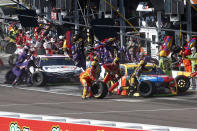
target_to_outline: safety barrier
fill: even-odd
[[[81,119],[75,119],[67,117],[63,117],[47,116],[40,115],[24,114],[20,113],[4,112],[0,112],[0,130],[5,131],[7,130],[12,131],[196,131],[197,129],[182,128],[152,125],[143,124],[135,123],[126,123],[120,122],[104,121],[99,120]]]

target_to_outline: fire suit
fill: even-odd
[[[113,78],[117,78],[116,77],[117,74],[119,79],[121,76],[119,64],[111,63],[107,63],[109,64],[104,64],[103,66],[107,73],[107,74],[104,79],[104,83],[106,83],[106,84],[110,81],[111,81],[115,82],[112,87],[109,88],[109,92],[112,92],[119,84],[119,82]]]
[[[138,92],[140,90],[137,88],[139,83],[138,84],[138,80],[141,74],[145,72],[149,72],[156,68],[156,64],[153,64],[153,68],[149,69],[144,66],[147,64],[144,60],[141,60],[139,65],[137,67],[134,72],[131,76],[130,83],[131,88],[136,89],[137,89]]]
[[[92,66],[92,67],[89,68],[85,70],[85,71],[80,74],[80,81],[84,88],[83,89],[82,99],[85,99],[87,95],[87,93],[89,93],[89,97],[92,97],[91,88],[92,85],[94,81],[95,81],[99,78],[101,70],[98,68],[96,68]]]

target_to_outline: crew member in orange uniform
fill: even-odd
[[[119,83],[117,79],[114,78],[116,78],[120,79],[121,78],[120,67],[120,62],[118,57],[116,57],[113,62],[114,63],[104,64],[103,66],[107,73],[107,74],[104,79],[104,83],[106,83],[106,84],[110,81],[111,81],[115,82],[112,87],[109,88],[109,92],[112,93],[113,89],[117,87]],[[118,77],[115,76],[118,75]]]
[[[85,70],[84,72],[80,74],[80,81],[84,88],[83,89],[82,99],[86,99],[87,94],[89,94],[88,98],[89,96],[89,98],[92,97],[91,88],[91,87],[93,83],[94,82],[99,78],[101,70],[98,68],[99,64],[98,62],[94,61],[93,60],[91,67]]]

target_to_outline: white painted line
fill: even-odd
[[[146,102],[148,100],[143,99],[145,100],[140,100],[129,98],[131,99],[113,99],[114,101],[123,102],[127,102],[134,103],[137,102],[135,103],[142,102]]]
[[[96,112],[79,112],[73,113],[75,112],[71,113],[67,113],[55,114],[46,114],[49,115],[58,115],[73,114],[101,114],[116,113],[126,113],[141,112],[152,112],[167,111],[180,111],[193,110],[197,110],[197,108],[180,108],[182,109],[178,108],[173,108],[175,109],[159,109],[145,110],[135,110],[121,111],[110,111]]]
[[[191,101],[191,99],[177,98],[154,98],[158,100],[163,100],[176,101],[183,101],[193,103],[197,103],[197,101]],[[190,98],[189,96],[188,98]]]
[[[11,87],[12,89],[12,85],[0,84],[0,86],[5,87],[9,87],[10,88]]]
[[[20,89],[25,90],[29,90],[33,91],[42,92],[54,94],[58,94],[72,96],[81,96],[81,93],[62,93],[53,91],[45,90],[36,89],[28,88],[17,88]],[[63,89],[62,91],[64,91]]]
[[[102,101],[83,101],[69,102],[62,102],[48,103],[39,103],[25,104],[8,104],[0,105],[0,107],[4,107],[17,106],[27,106],[42,105],[51,105],[66,104],[76,104],[91,103],[99,103],[100,102],[104,103],[115,102],[113,101],[104,101],[100,100]]]
[[[36,88],[32,88],[31,86],[31,88],[25,87],[26,88],[22,87],[16,87],[18,86],[14,87],[10,86],[12,85],[0,84],[0,86],[5,87],[14,88],[18,89],[27,90],[41,92],[49,93],[54,94],[59,94],[73,96],[81,96],[81,93],[76,94],[78,93],[59,93],[54,91],[44,90],[44,86],[43,89]],[[62,91],[64,91],[63,89]]]

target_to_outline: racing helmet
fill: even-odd
[[[119,64],[120,62],[119,58],[117,56],[113,61],[113,63]]]
[[[167,55],[165,51],[163,50],[161,51],[160,52],[160,56],[162,57],[166,57]]]

